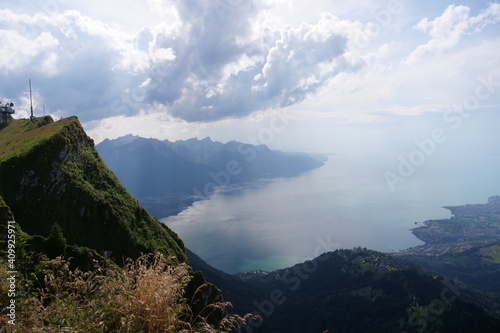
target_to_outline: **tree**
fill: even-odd
[[[57,222],[52,225],[50,233],[46,241],[46,252],[49,257],[56,257],[64,253],[66,248],[67,242],[63,234],[63,230]]]

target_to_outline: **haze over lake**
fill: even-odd
[[[282,178],[234,189],[222,189],[207,200],[200,201],[179,214],[162,220],[182,238],[186,246],[216,268],[231,273],[253,269],[272,270],[289,266],[312,258],[325,251],[360,246],[385,252],[390,252],[422,244],[410,231],[417,223],[430,219],[447,218],[451,214],[441,206],[486,202],[489,196],[498,194],[500,180],[496,173],[500,166],[500,156],[493,154],[474,154],[465,159],[451,148],[429,158],[392,191],[383,175],[387,171],[397,171],[398,162],[393,153],[389,154],[352,151],[329,155],[329,161],[323,166],[294,178]]]

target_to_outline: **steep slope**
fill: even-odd
[[[110,169],[114,171],[128,190],[135,196],[139,198],[164,194],[167,190],[171,192],[189,192],[199,184],[210,180],[209,176],[210,168],[190,161],[177,154],[173,149],[158,140],[135,137],[135,138],[124,143],[120,140],[105,140],[96,147]]]
[[[313,260],[245,281],[257,290],[266,289],[266,294],[263,298],[250,300],[255,312],[262,315],[264,322],[254,324],[256,332],[272,333],[277,332],[322,332],[326,330],[333,332],[387,332],[500,332],[500,320],[492,317],[480,308],[463,300],[464,286],[438,276],[421,273],[415,266],[399,259],[374,251],[358,248],[351,250],[342,250],[326,253]]]
[[[219,270],[211,266],[193,252],[187,249],[187,254],[193,271],[199,271],[205,276],[206,280],[221,288],[225,300],[229,301],[232,304],[233,312],[241,314],[249,313],[255,310],[252,304],[252,300],[264,298],[268,292],[267,287],[254,284],[247,283],[238,277]]]
[[[386,333],[419,332],[498,332],[500,328],[499,312],[495,310],[496,316],[480,307],[489,306],[487,296],[452,280],[422,272],[419,268],[404,260],[371,250],[357,248],[350,250],[339,250],[323,254],[312,260],[266,274],[262,272],[240,274],[241,279],[216,270],[188,251],[188,255],[194,269],[201,270],[208,280],[217,284],[223,291],[225,299],[232,303],[234,311],[238,313],[252,312],[262,317],[262,321],[251,321],[246,326],[253,332],[280,333],[307,332],[368,332]]]
[[[240,314],[250,311],[261,316],[261,320],[247,316],[249,323],[236,319],[243,326],[239,332],[324,332],[421,332],[499,332],[500,322],[481,309],[464,301],[461,286],[434,275],[423,274],[404,261],[374,251],[355,249],[330,252],[310,261],[243,281],[211,268],[191,253],[193,267],[206,272],[207,279],[226,290],[227,300],[233,302]],[[97,250],[101,254],[111,251],[119,264],[123,256],[137,257],[140,252],[160,251],[181,261],[186,261],[183,244],[168,228],[149,216],[128,193],[102,162],[88,137],[75,117],[55,122],[48,117],[34,121],[17,120],[0,129],[0,221],[3,227],[12,217],[28,234],[44,236],[45,241],[66,239],[68,245],[75,244]],[[205,281],[203,274],[190,274],[190,282],[180,281],[185,290],[180,301],[190,306],[182,316],[188,314],[187,325],[204,324],[204,320],[217,327],[226,314],[225,305],[218,289]],[[42,326],[46,324],[61,328],[60,315],[71,315],[86,308],[89,316],[96,314],[94,300],[103,298],[98,294],[87,295],[87,288],[74,300],[72,287],[60,295],[48,295],[50,299],[41,313],[45,319],[37,322]],[[134,289],[138,279],[132,278],[132,287],[125,290],[124,295],[131,296],[125,304],[138,303],[141,310],[145,308],[131,292],[141,292]],[[93,322],[100,324],[100,319],[94,321],[83,316],[73,327],[79,331],[91,331],[80,327]],[[124,316],[120,305],[112,314],[119,324],[134,316]],[[117,299],[117,289],[112,284],[104,296],[112,300]],[[150,323],[153,318],[147,311],[141,314],[141,322]],[[59,309],[56,316],[46,310],[50,307]],[[39,294],[32,294],[25,301],[33,300]],[[105,301],[102,310],[111,311]],[[147,291],[160,291],[148,285]],[[5,313],[0,313],[0,323],[5,317]],[[38,316],[37,311],[24,312]],[[6,265],[1,261],[4,274]],[[167,272],[163,267],[158,273]],[[111,274],[118,278],[122,274]],[[0,292],[3,302],[5,294]]]
[[[105,166],[94,147],[93,140],[88,137],[75,116],[55,122],[48,116],[32,122],[28,120],[15,120],[0,130],[0,194],[14,215],[17,223],[28,234],[47,237],[54,223],[59,224],[68,244],[88,247],[96,250],[102,254],[111,254],[120,264],[123,257],[136,257],[142,252],[150,252],[159,251],[169,256],[174,256],[179,263],[187,260],[183,244],[177,235],[160,222],[150,216],[125,189],[111,171]]]
[[[10,207],[8,207],[3,198],[3,197],[0,196],[0,223],[4,223],[13,219],[13,216],[10,210]]]
[[[177,214],[184,207],[193,204],[193,189],[212,181],[209,176],[211,169],[205,165],[198,164],[188,160],[181,156],[172,149],[158,140],[128,136],[114,140],[105,140],[96,147],[109,168],[115,173],[122,183],[133,196],[139,199],[141,204],[154,216],[158,218]]]
[[[323,156],[312,157],[304,154],[288,154],[270,149],[263,145],[257,146],[232,141],[227,143],[214,142],[210,138],[171,142],[167,140],[147,139],[129,135],[113,140],[106,140],[95,146],[110,169],[114,171],[127,189],[147,208],[150,213],[159,218],[174,215],[196,200],[207,198],[217,187],[277,177],[290,177],[321,166],[327,158]]]

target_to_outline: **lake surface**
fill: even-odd
[[[465,158],[461,155],[443,152],[430,157],[392,191],[384,176],[386,170],[397,174],[398,160],[395,154],[371,154],[367,151],[356,153],[347,152],[329,155],[329,159],[324,166],[293,178],[282,178],[236,188],[222,189],[207,200],[200,201],[177,215],[161,219],[182,238],[186,246],[214,267],[229,273],[257,269],[268,271],[286,267],[314,257],[321,253],[339,248],[351,248],[359,246],[384,252],[389,252],[423,244],[409,231],[417,223],[430,219],[449,218],[450,212],[442,207],[471,203],[486,203],[489,196],[500,194],[500,178],[497,174],[500,169],[500,156],[484,154]]]

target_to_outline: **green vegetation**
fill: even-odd
[[[470,287],[462,294],[465,299],[486,309],[496,315],[500,314],[500,240],[500,196],[493,196],[484,204],[465,205],[454,207],[445,207],[452,212],[452,217],[448,219],[425,221],[424,225],[413,230],[415,235],[427,243],[423,245],[400,252],[394,255],[400,256],[430,271],[462,282]]]
[[[47,116],[32,122],[28,120],[14,120],[0,129],[0,235],[0,303],[5,304],[13,298],[9,294],[11,270],[16,269],[16,325],[3,329],[9,318],[5,307],[0,308],[0,330],[7,332],[234,332],[342,332],[499,332],[500,323],[493,298],[463,290],[462,286],[442,277],[420,271],[412,264],[399,258],[360,248],[326,253],[313,260],[267,274],[260,272],[244,281],[204,265],[201,259],[192,256],[194,265],[206,268],[209,283],[201,273],[190,271],[183,242],[166,226],[150,216],[124,188],[100,158],[76,117],[54,122]],[[498,218],[494,198],[486,208],[485,218],[477,220],[466,211],[455,210],[455,217],[467,225],[475,221],[478,232],[474,235],[467,231],[464,243],[481,245],[459,252],[448,251],[441,254],[456,265],[470,268],[473,258],[485,267],[498,267],[500,243],[485,243]],[[455,246],[452,232],[466,229],[459,226],[433,224],[432,229],[441,230],[440,239],[450,239],[447,248]],[[211,281],[223,287],[241,317],[228,315],[222,293]],[[4,236],[15,233],[15,260],[9,257]],[[443,245],[438,240],[430,246]]]
[[[220,290],[206,281],[201,274],[192,273],[188,267],[183,243],[174,232],[147,213],[123,187],[97,154],[92,140],[87,136],[76,117],[72,117],[55,122],[49,117],[33,120],[14,120],[0,129],[0,260],[0,303],[4,304],[13,299],[16,303],[16,323],[7,327],[6,332],[179,332],[226,332],[246,319],[229,316]],[[15,258],[8,257],[6,235],[15,235]],[[11,286],[7,279],[13,269],[17,270],[15,296],[9,296]],[[0,322],[2,333],[9,319],[6,307],[0,309]]]
[[[54,124],[53,119],[49,116],[41,118],[36,118],[34,122],[26,119],[20,120],[12,120],[8,125],[3,128],[0,128],[0,140],[2,147],[0,151],[0,162],[17,155],[21,155],[30,151],[35,146],[42,143],[60,130],[70,122],[74,121],[73,117],[67,118]],[[52,124],[52,126],[44,126],[48,124]]]
[[[13,217],[9,207],[7,205],[4,200],[2,196],[0,196],[0,221],[5,221],[12,220]]]
[[[420,239],[426,242],[426,244],[401,252],[401,254],[437,256],[446,253],[459,253],[476,246],[482,245],[493,242],[500,239],[500,196],[494,196],[489,198],[488,203],[484,204],[471,204],[454,207],[444,207],[451,211],[452,217],[448,219],[434,220],[425,221],[423,226],[413,229],[413,233]]]
[[[249,312],[260,314],[263,320],[258,327],[251,325],[255,332],[277,333],[312,332],[336,332],[363,333],[439,332],[485,332],[498,333],[500,326],[500,312],[486,313],[483,308],[493,309],[491,301],[481,293],[474,293],[466,286],[456,281],[425,272],[406,260],[378,252],[360,248],[349,250],[338,250],[324,254],[312,260],[284,269],[266,273],[257,271],[237,275],[239,279],[209,267],[193,254],[188,252],[190,260],[197,269],[201,269],[210,281],[214,281],[224,292],[225,298],[232,303],[235,312],[241,314]]]
[[[485,247],[480,249],[480,252],[482,259],[492,264],[500,264],[500,245],[493,245],[491,246]]]
[[[326,330],[333,332],[441,332],[498,332],[500,322],[492,318],[479,307],[469,303],[462,298],[465,286],[433,274],[427,274],[418,270],[413,264],[395,257],[366,249],[357,248],[352,250],[340,250],[324,254],[313,260],[261,276],[246,280],[256,290],[261,290],[262,295],[253,302],[254,309],[265,315],[261,332],[322,332]]]
[[[486,292],[496,293],[498,307],[500,310],[500,240],[492,243],[472,247],[460,252],[448,252],[438,255],[403,254],[404,258],[413,262],[419,266],[442,275],[457,279],[469,285]]]
[[[196,287],[197,294],[187,292],[195,280],[187,265],[172,265],[161,254],[140,256],[136,261],[129,260],[123,269],[113,266],[99,266],[90,271],[72,270],[68,261],[60,257],[50,260],[43,260],[38,266],[29,281],[37,286],[36,292],[31,292],[17,297],[16,325],[7,325],[7,316],[0,317],[0,325],[8,327],[4,332],[59,332],[63,331],[78,332],[176,332],[185,333],[196,332],[215,333],[230,332],[232,328],[244,319],[234,316],[228,316],[226,310],[227,304],[221,301],[210,304],[203,304],[203,308],[197,312],[193,311],[192,303],[199,302],[204,292],[204,284]],[[0,278],[4,281],[9,276],[5,269],[6,263],[0,260]],[[0,286],[0,299],[4,305],[8,299],[3,282]]]
[[[47,244],[45,245],[47,254],[51,257],[55,257],[61,254],[63,254],[67,246],[67,242],[64,236],[61,228],[58,223],[54,223],[49,234],[45,242]]]
[[[112,172],[107,168],[98,155],[92,140],[87,136],[76,117],[71,117],[55,122],[49,116],[32,122],[28,120],[15,120],[0,130],[0,194],[15,216],[17,222],[27,234],[47,237],[54,223],[58,223],[68,244],[74,246],[88,247],[103,255],[111,255],[120,265],[124,258],[137,258],[141,253],[160,252],[173,257],[175,262],[186,262],[185,250],[182,242],[177,235],[160,222],[149,215],[123,187]]]
[[[413,230],[415,235],[426,242],[424,245],[402,251],[396,254],[429,270],[452,278],[456,278],[474,287],[484,291],[498,293],[492,297],[496,298],[497,308],[500,308],[500,196],[493,196],[484,204],[471,204],[454,207],[445,207],[452,212],[452,217],[448,219],[425,221],[424,225]]]

